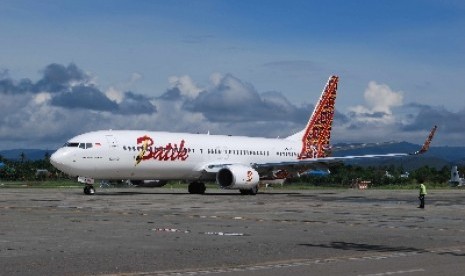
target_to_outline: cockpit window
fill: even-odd
[[[93,144],[91,143],[82,143],[72,142],[68,142],[66,143],[65,143],[64,147],[77,147],[83,149],[88,149],[93,147]]]
[[[79,145],[79,143],[73,142],[68,142],[66,143],[65,143],[64,147],[78,147]]]

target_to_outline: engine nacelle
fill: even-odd
[[[259,176],[258,172],[249,166],[241,165],[230,165],[230,166],[223,168],[219,170],[216,176],[216,181],[220,186],[221,188],[230,189],[250,189],[258,185],[259,180]]]

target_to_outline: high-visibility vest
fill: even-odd
[[[427,194],[426,190],[426,186],[424,184],[420,184],[420,195],[426,195]]]

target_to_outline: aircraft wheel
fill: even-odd
[[[258,192],[258,186],[256,186],[250,189],[240,189],[240,193],[243,195],[256,195]]]
[[[84,194],[88,195],[92,195],[95,194],[95,188],[91,185],[86,185],[84,188]]]
[[[191,194],[204,194],[206,189],[206,187],[204,183],[200,182],[193,182],[189,184],[188,188],[188,192]]]
[[[199,194],[204,194],[206,190],[206,187],[204,183],[199,183],[199,191],[198,189]]]
[[[249,190],[249,195],[256,195],[258,192],[258,186],[254,186],[253,188]]]

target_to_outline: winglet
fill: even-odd
[[[413,153],[410,155],[417,155],[422,154],[428,151],[429,149],[430,144],[434,136],[437,129],[437,125],[435,125],[431,130],[421,149],[420,150]]]

